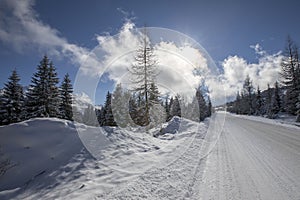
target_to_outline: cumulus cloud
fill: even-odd
[[[203,77],[209,72],[209,68],[207,64],[207,59],[199,49],[194,47],[191,43],[181,42],[185,40],[180,40],[180,42],[161,40],[153,42],[151,37],[147,39],[152,40],[152,45],[154,50],[155,58],[158,62],[158,68],[157,85],[162,93],[170,93],[174,94],[179,93],[189,98],[195,91]],[[134,61],[134,56],[136,55],[136,51],[140,46],[143,35],[143,30],[136,28],[134,23],[127,21],[123,26],[118,34],[113,36],[108,35],[96,37],[100,45],[92,52],[95,54],[102,60],[103,67],[99,68],[99,70],[105,68],[104,72],[108,75],[110,79],[116,82],[122,82],[125,87],[130,87],[129,75],[128,70]],[[165,29],[154,28],[150,28],[147,30],[152,37],[151,33],[155,33],[157,37],[165,32]]]
[[[259,86],[263,90],[267,88],[267,84],[273,85],[277,81],[280,70],[280,64],[284,56],[279,52],[275,54],[269,54],[265,51],[263,49],[259,44],[251,45],[250,48],[253,48],[258,56],[258,61],[255,63],[248,63],[246,59],[243,58],[236,55],[234,56],[229,56],[222,62],[222,66],[225,73],[220,76],[219,83],[224,85],[227,95],[227,96],[231,97],[235,96],[237,91],[242,89],[244,80],[248,74],[251,80],[252,80],[255,87]],[[218,83],[212,83],[211,87],[218,90],[216,84]]]
[[[55,29],[44,23],[40,20],[38,15],[33,8],[35,1],[31,0],[24,0],[20,1],[16,0],[3,0],[0,4],[0,41],[8,45],[11,45],[16,51],[21,52],[26,51],[28,47],[33,47],[38,49],[42,51],[47,51],[51,55],[61,56],[62,55],[70,58],[72,62],[80,65],[84,62],[89,54],[89,51],[86,49],[70,43],[65,38],[61,37],[59,31]]]
[[[127,19],[117,35],[97,35],[98,46],[92,50],[70,43],[66,38],[62,37],[59,31],[42,22],[33,8],[35,0],[4,0],[0,2],[0,41],[13,47],[19,52],[25,51],[29,46],[45,51],[52,55],[63,56],[79,66],[80,68],[79,72],[84,74],[84,79],[80,84],[89,84],[94,83],[94,80],[104,73],[108,75],[108,78],[116,82],[123,82],[125,87],[130,87],[128,76],[128,70],[133,62],[136,50],[139,46],[142,35],[141,30],[136,27],[132,21]],[[214,103],[220,103],[224,96],[224,91],[230,97],[235,96],[237,90],[241,90],[244,79],[248,74],[252,80],[255,86],[259,85],[264,90],[268,83],[272,84],[276,81],[280,67],[282,56],[279,51],[277,54],[269,54],[258,44],[249,47],[254,49],[258,57],[258,63],[249,63],[243,58],[237,55],[227,57],[221,64],[224,73],[217,74],[208,55],[202,47],[196,45],[181,34],[164,29],[152,31],[150,30],[149,38],[153,43],[154,52],[158,61],[159,70],[159,74],[157,78],[159,89],[164,93],[169,92],[173,94],[179,93],[187,97],[191,97],[195,90],[204,78],[211,93],[211,97]],[[92,98],[96,86],[90,86],[86,86],[91,91],[86,93]],[[159,38],[154,41],[151,40],[155,37]],[[172,37],[168,38],[163,38],[167,35]],[[178,41],[173,40],[180,36]],[[86,92],[83,88],[80,92]],[[124,12],[120,8],[119,12]],[[92,77],[89,81],[88,77]]]

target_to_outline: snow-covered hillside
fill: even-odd
[[[108,193],[117,185],[133,179],[141,174],[154,169],[163,168],[174,162],[186,151],[196,138],[204,138],[207,128],[204,123],[199,124],[188,120],[175,117],[171,122],[165,124],[163,130],[159,128],[153,129],[146,133],[142,128],[126,129],[106,127],[93,127],[58,119],[38,118],[7,126],[0,127],[0,144],[3,155],[10,160],[11,166],[4,175],[0,177],[0,199],[54,199],[59,198],[76,199],[84,199],[97,197]]]

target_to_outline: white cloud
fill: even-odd
[[[224,74],[220,76],[220,80],[216,83],[212,83],[211,87],[217,90],[218,84],[223,84],[225,88],[228,97],[232,97],[236,95],[236,92],[242,88],[245,79],[248,74],[253,83],[254,87],[260,86],[263,90],[267,88],[267,84],[273,85],[278,79],[279,74],[280,70],[280,64],[283,57],[280,52],[271,55],[264,51],[260,45],[256,44],[249,47],[254,49],[256,54],[258,55],[258,63],[249,63],[243,58],[236,55],[234,56],[228,56],[222,63],[223,68],[224,70]]]
[[[84,78],[92,75],[94,79],[104,72],[108,73],[110,79],[116,82],[125,81],[124,86],[128,83],[127,77],[128,73],[127,69],[131,66],[135,52],[140,43],[141,33],[129,19],[124,24],[117,35],[98,35],[97,40],[99,44],[95,49],[91,51],[85,48],[68,42],[66,38],[61,37],[59,31],[42,22],[33,8],[35,2],[32,0],[4,0],[0,2],[0,41],[13,47],[20,52],[25,51],[29,46],[37,48],[43,51],[47,51],[50,55],[63,56],[69,59],[74,63],[81,67],[79,71],[85,74]],[[236,55],[227,57],[222,63],[224,73],[220,75],[212,73],[215,69],[208,65],[210,62],[204,52],[195,46],[195,44],[188,44],[184,38],[180,42],[168,41],[164,40],[154,43],[155,54],[159,62],[160,73],[158,77],[159,86],[162,92],[180,93],[186,96],[190,96],[194,93],[194,89],[200,84],[201,78],[205,78],[211,92],[211,99],[217,103],[224,98],[224,90],[229,97],[235,96],[237,90],[241,89],[244,80],[247,74],[251,77],[255,86],[260,85],[261,89],[265,89],[268,83],[273,84],[277,79],[282,57],[280,53],[270,55],[258,44],[250,46],[258,56],[258,63],[249,63],[243,58]],[[95,91],[95,86],[88,88],[92,91]],[[88,92],[91,98],[94,95]],[[84,80],[82,83],[89,82]]]
[[[158,68],[159,74],[157,78],[157,83],[161,92],[165,93],[169,92],[173,94],[179,93],[188,97],[195,93],[194,89],[199,85],[201,79],[200,73],[204,77],[209,72],[209,68],[207,65],[207,61],[200,50],[185,42],[175,44],[174,42],[167,42],[162,40],[156,43],[152,43],[155,56],[158,61]],[[102,62],[102,67],[98,68],[102,71],[104,67],[106,73],[107,71],[109,78],[117,82],[122,82],[125,86],[130,87],[128,69],[134,61],[134,57],[139,46],[142,38],[141,30],[136,28],[132,22],[128,21],[123,25],[118,35],[112,36],[108,35],[96,37],[100,45],[93,51]],[[165,29],[152,31],[157,34],[161,31],[164,33]],[[198,71],[198,75],[194,72]]]
[[[26,51],[29,47],[38,49],[42,51],[47,51],[48,54],[58,56],[63,55],[68,57],[73,63],[78,64],[82,64],[90,52],[86,49],[70,43],[65,38],[61,37],[59,31],[53,28],[39,20],[38,15],[33,9],[34,3],[36,3],[32,0],[24,0],[20,1],[16,0],[3,0],[0,4],[0,41],[8,45],[11,45],[16,51],[21,52]]]

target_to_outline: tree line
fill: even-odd
[[[197,88],[192,102],[188,102],[178,94],[174,96],[163,95],[162,96],[153,82],[149,95],[149,115],[146,114],[146,103],[141,93],[132,92],[123,88],[120,82],[112,93],[108,91],[104,105],[100,108],[95,108],[91,105],[85,109],[83,115],[74,115],[75,120],[89,125],[96,126],[98,125],[103,126],[117,126],[121,127],[134,126],[148,126],[153,127],[161,123],[170,121],[175,116],[182,117],[199,122],[212,115],[212,105],[209,97],[205,97],[203,90]]]
[[[169,97],[160,93],[156,82],[158,62],[156,58],[150,41],[145,30],[144,30],[142,39],[141,39],[139,48],[137,49],[134,62],[128,70],[130,74],[131,89],[125,90],[120,83],[116,85],[116,89],[113,93],[107,92],[106,99],[103,107],[94,109],[91,105],[86,109],[83,115],[76,115],[76,119],[90,125],[111,126],[119,126],[123,127],[130,126],[148,126],[153,127],[158,124],[168,121],[175,116],[184,117],[196,121],[202,121],[207,117],[211,116],[212,105],[209,97],[203,89],[199,87],[195,90],[195,94],[192,102],[187,102],[179,94]]]
[[[285,113],[296,116],[296,121],[300,123],[300,65],[298,48],[296,44],[292,40],[290,37],[288,37],[285,51],[285,55],[281,63],[280,82],[276,81],[272,88],[268,83],[267,90],[263,91],[260,90],[259,86],[255,89],[249,76],[247,76],[244,82],[242,90],[237,92],[236,98],[234,101],[227,104],[228,111],[233,112],[239,114],[256,115],[261,116],[265,116],[269,118],[277,118],[280,112]]]
[[[159,91],[156,81],[158,63],[149,39],[145,32],[140,44],[136,52],[135,61],[129,70],[131,79],[131,89],[126,90],[122,87],[121,83],[117,84],[116,89],[112,93],[108,91],[104,105],[100,108],[90,105],[87,106],[82,113],[72,104],[73,100],[73,88],[68,74],[66,74],[60,86],[57,86],[59,82],[57,75],[56,69],[47,56],[44,56],[37,67],[37,72],[33,74],[30,85],[26,91],[19,83],[20,78],[15,69],[7,81],[0,95],[0,125],[4,125],[38,117],[53,117],[81,122],[89,125],[112,126],[119,126],[123,127],[135,125],[154,127],[156,124],[168,121],[175,116],[184,117],[196,121],[202,121],[211,115],[212,105],[209,97],[206,91],[201,87],[196,88],[192,102],[188,102],[178,94],[173,96],[162,95]]]
[[[13,70],[4,87],[0,96],[0,124],[5,125],[18,122],[29,119],[39,117],[55,117],[69,120],[73,120],[72,109],[72,93],[73,91],[71,81],[68,74],[65,75],[60,86],[57,86],[59,82],[57,75],[56,69],[53,64],[48,58],[47,56],[44,56],[37,68],[37,72],[33,74],[28,90],[24,91],[23,87],[20,83],[20,78],[16,70]]]

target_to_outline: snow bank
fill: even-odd
[[[16,166],[8,170],[6,174],[0,177],[0,198],[27,199],[56,199],[60,198],[75,199],[89,199],[94,198],[97,194],[110,191],[118,184],[131,180],[138,175],[155,168],[164,168],[178,159],[181,155],[185,153],[196,137],[199,138],[204,138],[207,130],[207,125],[191,121],[186,119],[176,117],[164,125],[164,134],[154,138],[151,133],[156,134],[160,131],[160,127],[152,129],[147,133],[141,128],[96,127],[93,127],[58,119],[34,119],[8,126],[0,127],[0,143],[2,150],[11,160]]]
[[[35,177],[52,170],[62,165],[67,163],[70,158],[75,154],[80,152],[84,148],[79,137],[78,136],[73,123],[65,120],[42,118],[38,118],[23,122],[0,127],[0,140],[1,150],[14,166],[5,173],[0,179],[0,190],[9,189],[21,186]]]
[[[237,117],[246,119],[254,121],[266,123],[270,124],[283,126],[287,127],[291,127],[293,128],[298,127],[296,128],[300,127],[300,123],[299,122],[295,122],[296,116],[292,116],[284,114],[279,115],[279,117],[275,119],[271,119],[264,117],[258,116],[240,115],[235,114],[231,113],[226,113],[232,115],[233,115]]]

